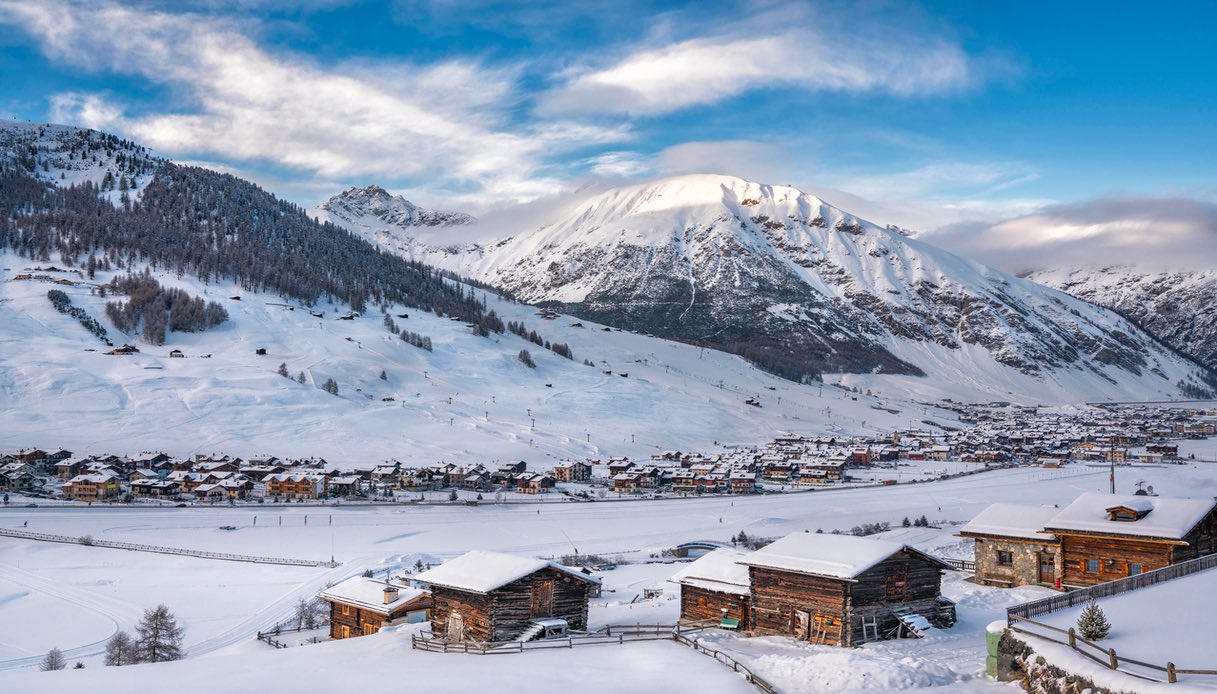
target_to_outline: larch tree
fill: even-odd
[[[184,654],[181,647],[184,629],[179,626],[173,614],[163,604],[146,611],[136,628],[135,646],[140,662],[161,662],[181,659]]]
[[[42,671],[62,670],[66,668],[66,661],[60,649],[56,647],[51,649],[45,656],[38,667]]]

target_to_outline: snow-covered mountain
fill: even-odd
[[[1053,384],[1047,388],[1086,388],[1086,382],[1133,383],[1166,394],[1197,369],[1120,316],[1049,288],[964,259],[869,222],[793,188],[759,184],[727,176],[688,175],[614,189],[581,202],[550,224],[476,245],[463,254],[424,254],[425,259],[512,291],[518,298],[607,323],[739,353],[782,375],[855,374],[846,380],[870,383],[874,374],[960,378],[995,393],[1024,388],[1009,383],[1027,378]]]
[[[90,183],[100,188],[104,195],[118,203],[125,193],[134,198],[166,161],[142,146],[107,133],[61,125],[0,120],[0,171],[9,170],[29,175],[60,187]]]
[[[420,242],[418,238],[419,231],[434,231],[477,223],[476,217],[461,212],[436,210],[420,207],[399,195],[394,195],[374,184],[362,188],[352,187],[333,196],[311,211],[309,215],[322,221],[329,221],[358,234],[378,246],[407,257],[413,257]]]
[[[1071,267],[1037,271],[1030,274],[1028,279],[1050,286],[1092,303],[1112,309],[1132,319],[1151,334],[1211,369],[1217,370],[1217,270],[1181,272],[1150,272],[1127,266],[1109,267]]]

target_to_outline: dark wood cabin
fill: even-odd
[[[996,502],[975,517],[960,530],[959,536],[974,539],[975,579],[980,584],[1007,587],[1037,584],[1058,587],[1057,580],[1060,576],[1061,554],[1060,540],[1054,535],[1044,531],[1045,525],[1058,513],[1059,509]]]
[[[1211,499],[1205,500],[1085,493],[1048,522],[1045,530],[1059,538],[1061,543],[1062,585],[1068,588],[1090,586],[1157,569],[1217,552],[1217,502]]]
[[[338,583],[318,595],[330,605],[330,639],[339,639],[374,634],[386,625],[397,623],[408,623],[428,621],[432,604],[431,595],[425,590],[389,584],[372,578],[357,576]]]
[[[728,548],[721,548],[708,553],[688,565],[668,580],[680,585],[680,619],[683,624],[708,623],[725,628],[746,631],[751,629],[751,594],[748,568],[738,563],[748,553]]]
[[[543,629],[536,620],[563,620],[569,629],[583,630],[587,627],[589,594],[600,581],[577,570],[548,561],[479,550],[474,550],[416,576],[415,580],[430,587],[434,601],[431,622],[433,635],[452,641],[498,642],[530,639],[542,633]]]
[[[751,591],[751,633],[786,635],[820,644],[848,646],[895,637],[931,626],[950,627],[955,619],[953,603],[940,596],[941,574],[951,568],[940,560],[905,545],[863,537],[804,533],[796,533],[781,539],[739,560],[749,568]]]

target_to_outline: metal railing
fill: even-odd
[[[67,536],[0,528],[0,536],[5,536],[23,539],[137,551],[186,556],[208,559],[279,565],[317,567],[333,567],[338,566],[337,562],[234,554],[138,544],[98,539],[87,536]]]

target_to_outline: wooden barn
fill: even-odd
[[[748,553],[728,548],[721,548],[708,553],[686,566],[668,580],[680,586],[680,618],[682,623],[711,622],[724,628],[746,631],[751,628],[750,613],[751,594],[748,568],[739,563]]]
[[[940,593],[942,572],[951,568],[942,561],[906,545],[888,541],[845,535],[794,533],[738,560],[749,568],[751,591],[751,632],[760,635],[770,634],[787,635],[825,645],[855,646],[865,642],[921,633],[932,626],[947,627],[955,623],[954,605]]]
[[[1060,510],[1054,507],[1043,507],[1003,503],[992,504],[961,528],[959,536],[974,539],[975,579],[979,584],[1009,587],[1039,584],[1058,587],[1057,580],[1060,576],[1060,540],[1054,535],[1044,531],[1045,526]]]
[[[330,603],[330,639],[339,639],[377,633],[383,626],[397,623],[425,622],[429,618],[432,601],[430,594],[422,589],[393,585],[369,577],[357,576],[338,583],[320,593],[319,597]]]
[[[1061,545],[1062,584],[1066,587],[1085,587],[1141,573],[1217,552],[1217,503],[1212,498],[1200,500],[1130,495],[1115,495],[1091,492],[1083,494],[1048,521],[1044,530],[1059,538]]]
[[[476,550],[448,561],[415,577],[416,582],[430,586],[433,596],[432,631],[435,636],[452,641],[496,642],[533,639],[563,622],[567,629],[583,630],[587,627],[589,593],[600,581],[575,569],[544,560]]]

